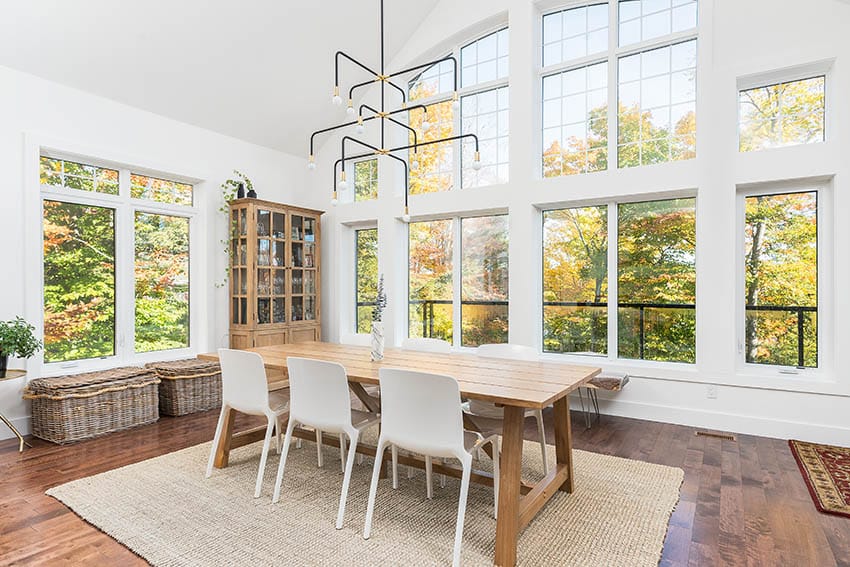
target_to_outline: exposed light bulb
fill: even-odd
[[[363,117],[359,117],[355,128],[357,134],[361,134],[365,131],[364,124],[362,118]]]
[[[355,113],[355,110],[353,106],[353,100],[349,99],[347,108],[346,109],[346,114],[353,117]]]
[[[331,199],[331,204],[332,206],[336,206],[338,203],[338,198],[337,191],[334,191],[333,194],[332,201]]]
[[[452,102],[452,106],[453,110],[459,110],[460,106],[460,104],[459,97],[457,92],[454,92],[453,95]]]
[[[343,179],[337,183],[337,188],[340,192],[341,191],[345,190],[347,187],[347,182]]]
[[[418,158],[413,160],[411,160],[410,165],[410,169],[413,170],[418,170],[419,166]]]
[[[334,86],[334,90],[332,99],[332,103],[336,106],[337,106],[341,105],[342,101],[342,99],[339,95],[339,88],[338,86]]]
[[[431,127],[431,123],[426,120],[423,120],[421,127],[423,132],[427,132]]]
[[[316,166],[314,157],[311,153],[308,158],[308,162],[307,167],[310,170],[315,170]]]
[[[411,219],[408,206],[405,206],[404,213],[402,216],[402,219],[405,223],[409,223]]]
[[[480,155],[481,154],[477,151],[476,151],[474,156],[474,160],[473,161],[472,166],[474,170],[480,170],[482,166]]]

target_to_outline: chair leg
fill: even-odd
[[[499,445],[500,445],[498,437],[494,437],[491,442],[493,453],[494,492],[494,518],[498,519],[499,484],[500,480],[500,450]]]
[[[350,445],[346,461],[343,481],[342,494],[341,492],[338,514],[336,522],[336,529],[342,529],[343,525],[346,502],[357,448],[359,433],[355,430],[349,434],[350,440]],[[340,438],[342,441],[344,434],[340,433]]]
[[[220,415],[212,443],[208,464],[205,477],[208,478],[211,476],[214,463],[216,450],[219,444],[222,435],[226,413],[231,410],[226,405],[222,405]]]
[[[261,492],[265,466],[273,432],[274,424],[274,418],[268,418],[268,423],[265,436],[256,483],[254,497],[257,498],[260,496]]]
[[[387,444],[383,438],[379,438],[375,458],[368,499],[366,516],[363,535],[364,539],[369,539],[370,535],[374,509],[377,487],[381,470],[381,466],[382,456]]]
[[[394,443],[391,447],[392,463],[392,487],[394,490],[398,488],[398,452],[397,447]]]
[[[426,499],[433,499],[432,474],[432,458],[429,456],[425,456],[426,472]]]
[[[290,418],[283,443],[282,451],[276,477],[272,502],[276,503],[279,501],[283,475],[284,475],[285,466],[291,442],[293,431],[296,425],[295,421]]]
[[[442,474],[440,476],[440,485],[441,489],[444,489],[446,484],[446,476]]]
[[[456,529],[452,567],[459,567],[460,563],[462,542],[463,531],[469,484],[470,481],[472,461],[470,454],[466,453],[459,457],[463,467],[463,472],[461,482],[460,496],[458,508]]]
[[[543,471],[544,475],[548,475],[549,469],[545,437],[545,433],[542,410],[535,410],[534,414],[537,422],[539,439],[542,455]]]
[[[345,435],[342,433],[339,434],[340,456],[341,470],[344,474],[346,463],[346,444]]]
[[[412,479],[414,475],[414,467],[410,466],[408,466],[407,469],[407,477],[408,479]]]
[[[279,456],[281,453],[281,443],[282,437],[281,439],[280,417],[276,415],[275,420],[275,439],[276,451]]]
[[[315,433],[316,437],[317,455],[318,467],[321,468],[323,467],[322,442],[322,432],[316,428]]]

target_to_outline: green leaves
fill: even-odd
[[[19,358],[29,358],[42,349],[42,342],[35,338],[34,332],[35,328],[19,316],[13,320],[5,321],[0,321],[0,356],[13,356]]]

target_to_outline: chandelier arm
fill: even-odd
[[[375,79],[355,84],[349,90],[349,99],[353,99],[354,91],[359,88],[373,84],[380,79]],[[391,81],[387,80],[383,82],[385,82],[389,85],[397,90],[401,93],[402,99],[403,104],[407,102],[405,90]]]
[[[467,133],[468,134],[463,134],[439,139],[421,142],[417,144],[411,144],[389,149],[390,152],[400,151],[408,149],[420,147],[433,144],[452,141],[467,138],[473,138],[475,142],[475,151],[479,152],[479,142],[477,134]]]
[[[340,158],[335,161],[332,169],[333,177],[333,187],[336,187],[337,172],[337,168],[343,160]],[[351,160],[359,159],[364,157],[368,157],[374,155],[374,152],[370,152],[349,157],[348,159]]]
[[[368,148],[379,154],[381,151],[381,149],[372,145],[352,137],[348,136],[343,136],[341,140],[341,159],[342,167],[344,170],[345,162],[355,158],[351,157],[347,158],[345,156],[345,141],[349,140],[356,143],[360,145]]]
[[[313,153],[314,145],[314,140],[315,136],[322,133],[326,133],[332,131],[342,128],[358,124],[358,121],[353,121],[326,128],[313,132],[310,137],[310,155],[314,154]],[[363,121],[373,120],[378,116],[363,117]]]
[[[405,74],[414,71],[432,66],[445,61],[450,60],[453,62],[454,72],[454,90],[457,91],[457,73],[458,63],[454,55],[449,55],[440,59],[418,65],[389,74],[388,77],[390,78]]]
[[[405,128],[410,131],[413,135],[415,145],[417,142],[417,133],[415,129],[404,123],[393,118],[388,115],[381,117],[388,120],[393,123]],[[361,104],[360,108],[360,112],[361,116],[364,108],[373,112],[377,115],[381,114],[379,111],[366,104]],[[368,118],[374,118],[378,116],[373,116]]]
[[[337,51],[335,55],[335,86],[339,87],[339,60],[340,56],[345,58],[357,65],[371,74],[377,76],[380,74],[365,65],[342,51]]]
[[[409,167],[406,160],[387,152],[387,156],[401,162],[404,167],[405,176],[404,195],[405,215],[408,211],[408,205],[409,171]]]

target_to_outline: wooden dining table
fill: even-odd
[[[573,468],[569,393],[582,386],[600,372],[599,368],[550,362],[491,358],[462,353],[440,354],[388,348],[381,362],[371,362],[369,347],[317,342],[304,342],[247,349],[262,356],[266,368],[270,391],[288,387],[286,358],[292,356],[337,362],[345,367],[351,390],[370,411],[379,411],[379,400],[368,395],[363,385],[378,385],[379,368],[391,367],[452,376],[458,380],[462,397],[495,403],[504,409],[503,434],[501,445],[500,481],[494,564],[501,566],[514,566],[517,559],[517,542],[520,533],[558,491],[571,493],[576,489]],[[556,464],[545,477],[535,483],[522,478],[524,417],[526,409],[542,409],[553,405]],[[226,468],[230,450],[262,439],[265,426],[238,433],[233,432],[233,410],[225,418],[224,430],[216,452],[215,467]],[[433,463],[433,473],[461,477],[461,469],[446,463]],[[495,483],[492,475],[483,471],[474,471],[471,481],[491,486]],[[399,463],[424,469],[424,459],[399,454]],[[296,429],[296,436],[315,441],[315,432]],[[375,457],[375,446],[358,446],[358,452]],[[478,430],[473,418],[464,415],[465,427]],[[198,355],[201,359],[218,360],[217,352]],[[325,436],[323,443],[338,446],[339,440]]]

